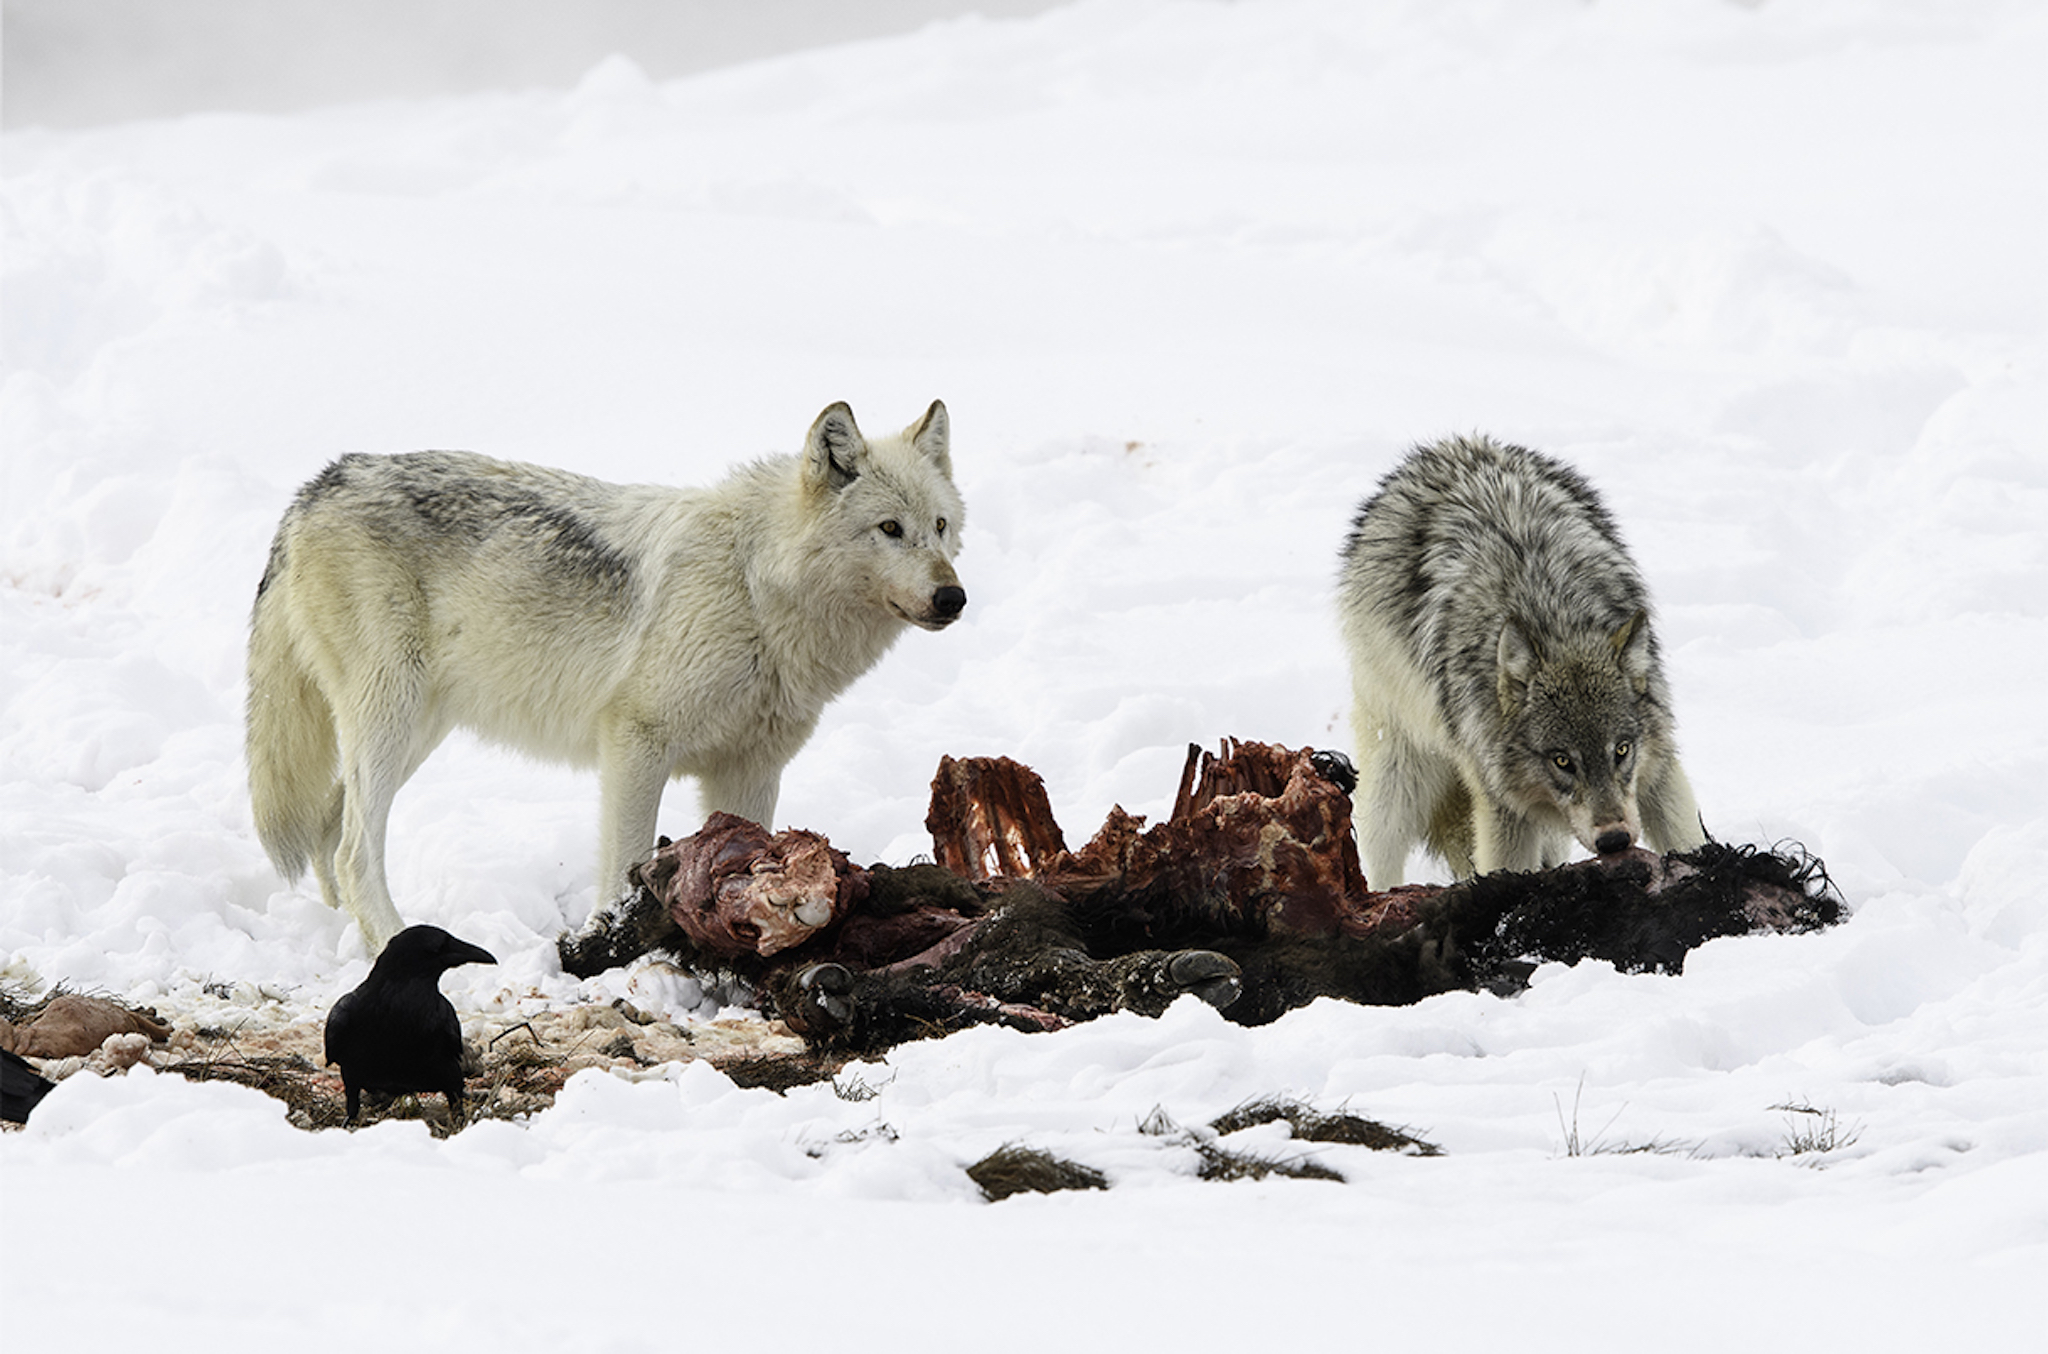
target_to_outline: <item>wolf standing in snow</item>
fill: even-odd
[[[1676,755],[1670,699],[1649,619],[1647,591],[1606,510],[1583,477],[1548,457],[1481,437],[1459,437],[1415,449],[1362,506],[1342,552],[1337,601],[1354,684],[1353,735],[1358,747],[1357,824],[1368,881],[1378,889],[1405,882],[1409,848],[1423,841],[1461,878],[1501,870],[1529,870],[1561,863],[1571,838],[1600,855],[1622,852],[1644,839],[1662,851],[1689,851],[1706,840],[1692,790]]]
[[[628,868],[651,851],[664,783],[686,773],[699,779],[703,807],[770,824],[784,767],[809,737],[827,703],[878,660],[908,624],[939,631],[960,617],[967,598],[953,567],[965,511],[951,477],[948,413],[937,403],[902,434],[865,440],[844,402],[818,415],[801,456],[762,459],[708,490],[616,485],[562,471],[454,452],[343,456],[302,488],[282,518],[254,604],[248,661],[247,756],[256,829],[278,870],[290,879],[312,865],[328,905],[348,909],[374,953],[403,926],[384,877],[385,825],[395,793],[456,726],[541,758],[599,769],[601,804],[598,881],[602,902],[626,892]]]

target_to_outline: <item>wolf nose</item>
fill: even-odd
[[[955,585],[947,585],[937,589],[932,596],[932,609],[937,616],[947,618],[957,617],[963,610],[967,600],[964,589]]]
[[[1599,855],[1614,855],[1629,850],[1633,843],[1632,835],[1626,828],[1615,827],[1600,832],[1594,841],[1595,848]]]

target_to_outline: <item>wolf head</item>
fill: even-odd
[[[903,620],[928,630],[941,630],[960,617],[967,599],[951,561],[959,549],[964,507],[951,478],[948,414],[942,402],[934,401],[921,420],[897,434],[867,441],[846,402],[833,403],[820,414],[809,431],[802,462],[803,489],[817,513],[829,514],[842,533],[833,557],[836,565],[861,571],[876,603]]]
[[[1508,732],[1494,770],[1509,798],[1534,818],[1561,821],[1582,845],[1600,855],[1627,851],[1643,836],[1636,788],[1644,766],[1670,746],[1670,718],[1646,614],[1640,609],[1609,633],[1593,629],[1568,638],[1539,639],[1532,629],[1512,617],[1503,623],[1498,643],[1498,696]]]

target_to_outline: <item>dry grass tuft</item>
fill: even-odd
[[[1104,1190],[1110,1183],[1100,1171],[1061,1159],[1041,1150],[1011,1144],[1000,1148],[967,1168],[967,1173],[992,1203],[1020,1193],[1047,1193],[1071,1190]]]

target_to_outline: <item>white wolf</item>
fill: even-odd
[[[1453,438],[1415,449],[1362,506],[1342,552],[1337,601],[1354,684],[1353,736],[1358,750],[1357,824],[1368,881],[1380,889],[1405,881],[1408,850],[1423,841],[1461,877],[1503,869],[1529,870],[1562,862],[1571,837],[1601,855],[1625,851],[1642,838],[1664,852],[1692,850],[1706,840],[1692,790],[1676,754],[1669,694],[1649,620],[1647,591],[1609,516],[1584,478],[1553,459],[1482,437]]]
[[[708,490],[616,485],[557,470],[450,452],[341,457],[301,489],[281,520],[253,611],[248,662],[247,755],[256,830],[281,874],[294,879],[311,863],[327,904],[349,910],[374,953],[403,926],[384,877],[385,824],[395,793],[454,727],[546,759],[598,768],[601,794],[600,903],[625,892],[627,869],[651,850],[664,783],[686,773],[698,778],[704,807],[771,825],[783,768],[810,736],[826,704],[877,661],[908,624],[939,631],[960,617],[967,598],[953,567],[965,511],[952,480],[947,410],[937,403],[900,435],[865,440],[844,402],[822,411],[800,455],[762,459]]]

